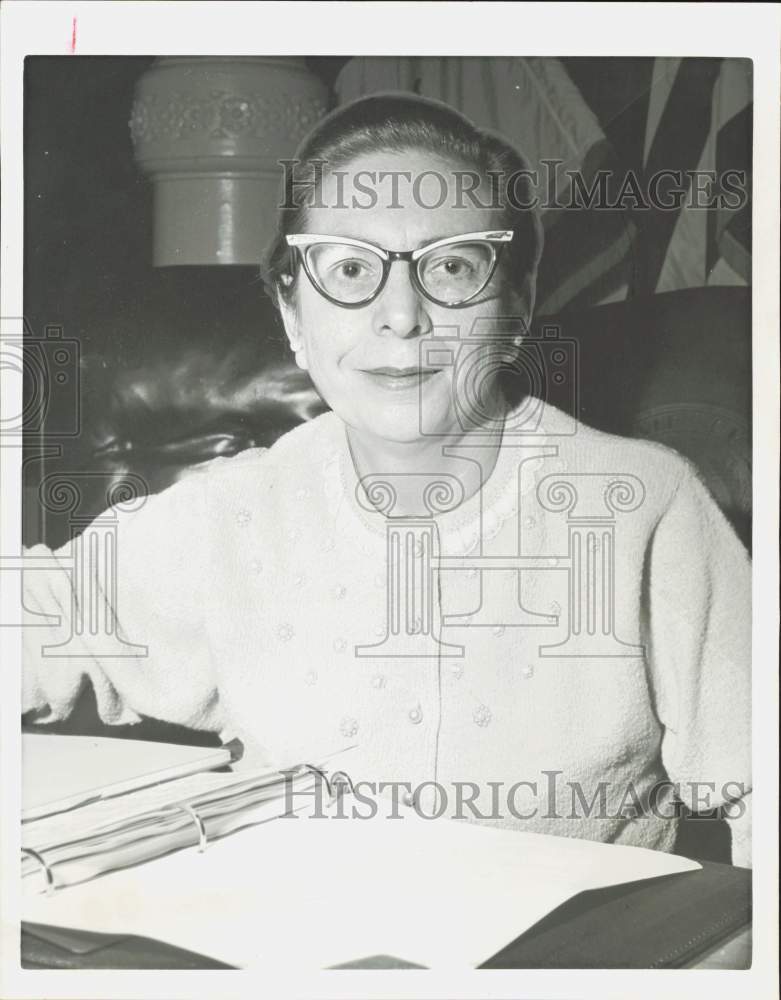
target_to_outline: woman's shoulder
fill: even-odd
[[[654,441],[628,437],[598,429],[548,404],[544,404],[540,416],[540,434],[544,437],[546,445],[555,447],[560,469],[582,475],[605,475],[615,480],[625,479],[639,481],[647,498],[656,497],[659,502],[669,501],[684,480],[692,476],[699,477],[696,468],[690,460],[672,448]]]
[[[327,458],[336,450],[338,419],[329,411],[296,426],[282,435],[271,446],[249,448],[233,456],[221,457],[212,460],[198,470],[205,475],[209,484],[214,484],[221,480],[227,481],[245,478],[255,479],[260,472],[265,477],[282,476],[286,478],[299,472],[307,474],[319,457]]]

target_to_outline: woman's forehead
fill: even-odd
[[[480,192],[480,178],[468,168],[444,158],[414,150],[401,153],[381,151],[358,157],[336,168],[326,168],[317,199],[307,211],[307,228],[312,232],[365,238],[393,249],[412,249],[425,242],[446,236],[491,229],[500,224],[501,211],[491,207],[490,191],[485,179]]]

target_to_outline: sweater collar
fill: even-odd
[[[484,542],[496,536],[510,516],[517,512],[520,498],[535,487],[544,449],[548,439],[545,429],[546,407],[542,400],[529,396],[510,411],[505,419],[502,441],[493,470],[481,489],[453,509],[448,509],[454,494],[447,482],[432,484],[426,492],[428,510],[436,522],[442,544],[446,551],[466,555],[476,547],[482,536]],[[358,479],[349,446],[346,426],[336,415],[332,415],[329,450],[324,465],[325,490],[335,516],[346,520],[377,540],[385,538],[389,518],[381,510],[388,505],[390,489],[378,482],[375,489],[370,489],[371,501]],[[474,452],[476,445],[464,449],[465,458]]]

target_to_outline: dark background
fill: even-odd
[[[219,337],[246,335],[248,322],[259,336],[278,341],[281,331],[253,267],[152,267],[152,187],[135,165],[128,124],[135,83],[153,61],[153,57],[28,57],[25,64],[25,314],[33,331],[40,335],[47,324],[62,324],[64,336],[78,338],[84,353],[109,351],[117,361],[142,357],[149,337],[180,341],[198,326],[209,325]],[[596,112],[623,165],[634,164],[640,158],[653,59],[562,59],[590,107]],[[308,67],[330,88],[346,57],[309,57]]]

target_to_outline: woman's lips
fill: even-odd
[[[390,391],[406,391],[417,388],[439,373],[440,369],[431,369],[409,368],[405,369],[385,368],[370,369],[362,372],[377,386]]]

